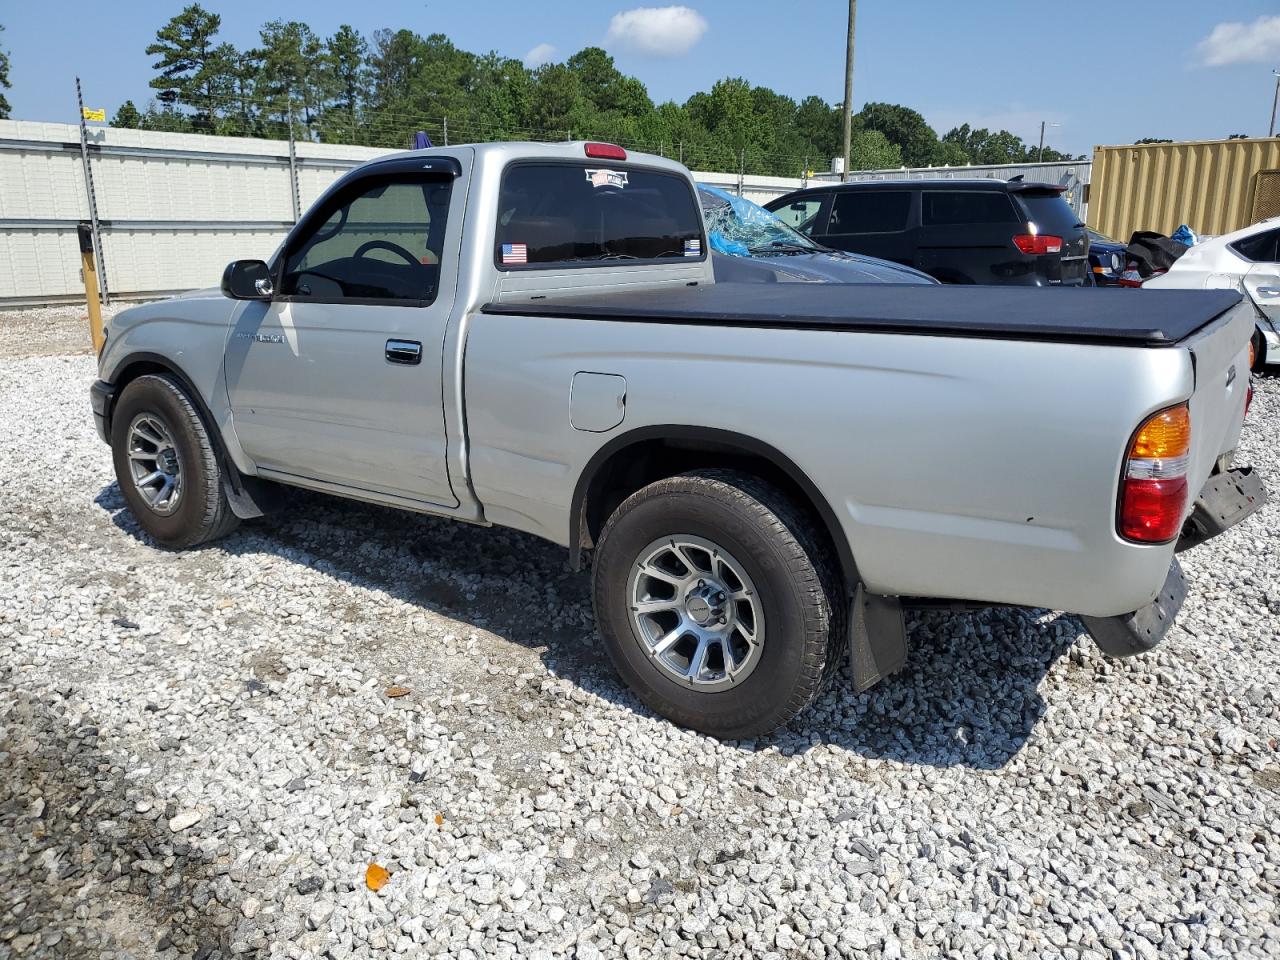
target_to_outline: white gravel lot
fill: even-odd
[[[210,548],[174,555],[148,545],[123,507],[106,449],[94,435],[86,392],[95,370],[89,356],[8,357],[0,363],[0,957],[361,957],[394,953],[435,957],[1034,957],[1103,958],[1280,956],[1280,707],[1280,507],[1273,503],[1234,531],[1183,556],[1192,591],[1178,626],[1157,653],[1129,661],[1103,660],[1072,618],[1039,610],[913,616],[908,668],[867,696],[850,695],[846,678],[791,728],[766,742],[727,745],[676,728],[644,711],[611,672],[594,636],[586,574],[568,574],[563,550],[528,537],[300,495],[289,514],[255,522]],[[1241,454],[1280,491],[1280,379],[1261,380]],[[371,862],[391,872],[378,893],[364,883]]]

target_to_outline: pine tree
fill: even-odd
[[[132,100],[126,100],[117,110],[110,123],[110,127],[123,128],[139,128],[142,124],[142,115],[137,109]]]
[[[202,125],[211,126],[220,106],[232,92],[232,73],[235,62],[228,59],[233,50],[228,44],[218,44],[214,41],[221,22],[220,16],[205,10],[197,3],[188,6],[157,32],[155,41],[146,48],[146,54],[160,57],[153,67],[161,73],[150,82],[162,102],[183,104],[192,107],[202,118]]]
[[[7,51],[0,47],[0,90],[12,88],[9,76],[9,57]],[[7,119],[10,115],[10,105],[4,94],[0,92],[0,119]],[[0,33],[4,32],[4,27],[0,24]]]

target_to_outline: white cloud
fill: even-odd
[[[684,55],[701,39],[708,27],[706,19],[695,10],[685,6],[640,7],[617,14],[611,20],[605,44],[618,45],[639,54],[659,57],[674,57]]]
[[[1261,16],[1249,24],[1238,22],[1225,22],[1217,24],[1206,38],[1199,43],[1198,47],[1204,66],[1221,66],[1240,63],[1268,62],[1280,56],[1280,16]]]
[[[557,48],[548,43],[540,43],[528,51],[523,58],[523,62],[526,67],[532,69],[554,60],[558,54]]]

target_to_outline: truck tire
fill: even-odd
[[[627,684],[649,708],[678,724],[727,740],[764,736],[796,716],[814,700],[841,661],[846,642],[844,606],[835,565],[813,519],[781,490],[751,474],[708,468],[657,481],[626,498],[606,523],[594,555],[593,598],[597,621],[610,659]]]
[[[174,549],[188,548],[226,535],[239,525],[223,490],[223,469],[202,417],[180,383],[166,374],[148,374],[131,381],[122,392],[112,416],[111,441],[116,477],[128,507],[144,531],[162,546]]]
[[[1267,343],[1261,331],[1255,328],[1252,339],[1254,347],[1254,361],[1252,367],[1252,372],[1262,372],[1267,363]]]

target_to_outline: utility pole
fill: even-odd
[[[851,122],[855,32],[856,12],[856,0],[849,0],[848,28],[846,54],[843,114],[843,160],[841,178],[842,182],[847,181],[849,177],[851,146]]]
[[[1272,70],[1273,74],[1276,78],[1275,91],[1273,98],[1273,104],[1270,121],[1268,137],[1275,137],[1275,132],[1277,109],[1277,103],[1280,102],[1280,71]]]
[[[1042,120],[1040,127],[1040,136],[1039,147],[1037,157],[1037,162],[1043,162],[1043,154],[1046,125],[1057,127],[1062,125],[1056,122],[1050,123]]]

